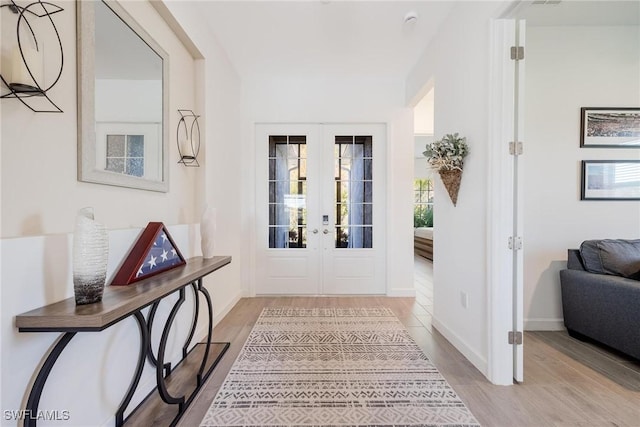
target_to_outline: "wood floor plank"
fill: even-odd
[[[263,307],[289,306],[304,307],[368,307],[381,306],[390,308],[403,323],[415,341],[439,370],[484,427],[590,427],[597,426],[640,427],[640,363],[610,352],[600,347],[573,339],[564,332],[525,332],[524,382],[513,386],[494,386],[436,330],[425,327],[425,307],[413,298],[375,297],[264,297],[242,299],[214,329],[213,341],[231,341],[232,345],[222,361],[178,425],[184,427],[197,426],[209,407]],[[418,276],[415,286],[425,286],[426,279]],[[431,267],[421,266],[421,272]]]

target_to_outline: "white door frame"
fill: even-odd
[[[515,61],[510,58],[510,49],[516,39],[516,21],[512,19],[497,19],[492,22],[491,33],[491,87],[489,139],[488,196],[489,201],[487,205],[488,231],[487,251],[489,255],[487,269],[488,299],[488,379],[495,384],[512,385],[514,378],[522,379],[522,363],[513,363],[518,359],[522,362],[522,346],[516,347],[508,343],[508,333],[514,330],[514,322],[517,331],[522,331],[522,310],[523,306],[522,285],[522,251],[509,248],[509,239],[514,237],[514,227],[516,236],[522,236],[522,182],[518,179],[517,198],[514,189],[514,156],[509,153],[509,142],[521,137],[523,115],[519,113],[517,128],[514,123],[516,94]],[[521,78],[518,84],[521,91],[524,82]],[[514,217],[514,206],[518,204]]]
[[[388,135],[387,124],[379,122],[363,123],[254,123],[254,166],[253,170],[254,204],[256,211],[266,205],[266,195],[257,188],[267,172],[263,167],[267,151],[258,147],[269,133],[281,135],[307,135],[313,143],[306,148],[321,160],[319,164],[307,163],[307,167],[314,169],[313,176],[317,178],[313,183],[307,182],[308,194],[321,188],[324,193],[319,193],[317,201],[307,199],[307,203],[315,203],[312,211],[316,215],[307,217],[308,237],[308,245],[305,249],[285,250],[267,250],[269,254],[263,253],[260,245],[264,244],[267,219],[256,214],[256,222],[251,231],[253,265],[250,295],[254,297],[258,293],[291,295],[304,294],[308,295],[369,294],[382,295],[387,293],[386,256],[387,223],[386,208],[386,151]],[[334,243],[335,233],[328,229],[333,228],[333,209],[326,201],[332,199],[333,190],[320,182],[324,173],[333,170],[333,140],[327,140],[332,131],[340,135],[343,130],[348,135],[370,134],[374,137],[373,152],[373,205],[374,247],[370,249],[335,249],[327,239]],[[258,286],[258,270],[274,272],[274,278],[284,282],[282,290],[273,290],[268,277],[264,276],[264,285]],[[296,288],[302,281],[311,285],[311,281],[303,279],[313,273],[318,281],[315,287]],[[322,281],[333,274],[341,286],[328,288]],[[296,269],[283,273],[284,262],[297,261]],[[329,213],[330,222],[328,226],[322,223],[319,213]],[[353,272],[344,266],[351,261],[361,267]],[[362,292],[363,287],[371,279],[371,291]],[[311,184],[320,187],[312,191]],[[331,163],[322,164],[331,157]],[[322,199],[323,207],[318,204]],[[315,257],[319,262],[313,263]]]

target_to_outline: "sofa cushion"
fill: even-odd
[[[586,270],[593,273],[615,275],[640,280],[640,240],[606,239],[601,240],[589,240],[582,243],[580,249],[580,253]]]

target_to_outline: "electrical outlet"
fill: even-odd
[[[466,309],[467,307],[468,309],[468,301],[469,303],[468,295],[466,292],[462,291],[460,293],[460,299],[462,307]]]

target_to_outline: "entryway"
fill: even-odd
[[[433,262],[417,254],[414,257],[414,284],[416,291],[415,303],[412,309],[413,314],[428,331],[432,332],[433,304],[434,304],[433,295]]]
[[[434,142],[434,87],[433,82],[428,82],[426,93],[414,107],[414,197],[413,216],[414,234],[413,238],[414,252],[414,283],[416,294],[416,303],[420,310],[416,315],[427,329],[431,331],[431,325],[434,311],[433,266],[434,242],[433,238],[434,230],[434,171],[429,167],[426,158],[423,154],[427,144]]]
[[[385,252],[385,188],[386,174],[384,158],[386,143],[386,126],[382,124],[258,124],[256,131],[256,294],[320,295],[325,294],[382,294],[386,293]]]

